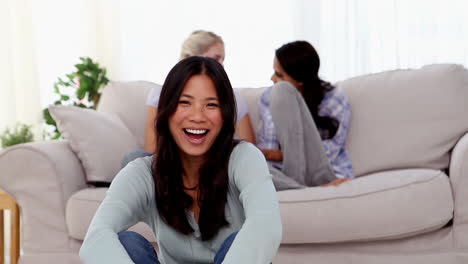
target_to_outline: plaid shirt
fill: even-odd
[[[339,123],[339,127],[334,137],[329,139],[322,140],[322,145],[333,169],[338,178],[354,178],[351,161],[345,149],[345,145],[351,118],[351,111],[349,103],[347,99],[341,90],[335,88],[327,93],[319,106],[319,116],[327,116],[336,119]],[[270,94],[273,87],[269,87],[263,93],[260,101],[259,110],[259,126],[257,132],[257,146],[262,149],[280,149],[280,145],[278,139],[270,108]],[[282,162],[277,162],[267,161],[273,166],[279,169],[282,169]],[[323,137],[323,131],[318,130]]]

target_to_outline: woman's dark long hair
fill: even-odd
[[[221,65],[213,59],[194,56],[181,61],[172,68],[165,80],[160,96],[155,126],[157,133],[157,149],[152,164],[152,173],[155,184],[155,196],[158,212],[164,222],[183,234],[189,234],[194,231],[187,219],[186,210],[190,208],[194,201],[184,190],[182,177],[183,173],[183,166],[179,152],[180,151],[169,129],[169,119],[176,111],[181,94],[187,81],[193,76],[202,74],[208,76],[214,82],[223,120],[223,125],[216,139],[208,151],[206,161],[199,171],[199,203],[200,207],[199,224],[202,240],[208,240],[214,237],[221,228],[229,224],[225,217],[225,206],[227,201],[228,185],[228,166],[230,155],[237,142],[233,139],[236,119],[236,104],[233,90],[227,75]]]
[[[320,105],[326,93],[330,91],[334,88],[331,84],[319,78],[318,74],[320,65],[320,60],[318,54],[312,45],[306,41],[295,41],[284,45],[277,49],[275,55],[285,72],[298,82],[302,82],[303,84],[301,91],[306,104],[323,139],[331,138],[336,134],[338,127],[338,121],[332,118],[318,115]]]

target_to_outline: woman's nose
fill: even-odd
[[[205,120],[206,118],[205,114],[204,109],[203,107],[194,107],[191,112],[190,119],[193,121],[197,122],[201,122]]]

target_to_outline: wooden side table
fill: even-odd
[[[20,251],[20,215],[19,208],[14,199],[6,193],[0,189],[0,264],[5,264],[5,255],[4,238],[5,234],[4,229],[4,210],[10,210],[10,264],[17,264],[19,259]]]

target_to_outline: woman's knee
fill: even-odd
[[[290,83],[290,82],[285,81],[281,81],[274,84],[272,90],[273,88],[272,93],[278,93],[282,95],[296,95],[298,92],[297,88]]]
[[[126,231],[118,233],[118,238],[120,242],[127,252],[132,261],[136,263],[159,263],[158,261],[156,252],[153,246],[148,240],[138,233],[130,231]]]
[[[124,231],[126,232],[122,232],[118,233],[118,236],[119,240],[123,246],[127,249],[127,247],[130,248],[134,247],[143,248],[152,244],[145,238],[140,234],[132,231]]]
[[[276,105],[277,104],[290,104],[292,100],[297,100],[298,96],[301,97],[300,93],[299,92],[296,87],[295,87],[290,83],[285,81],[281,81],[274,84],[272,88],[270,101],[272,106]]]

